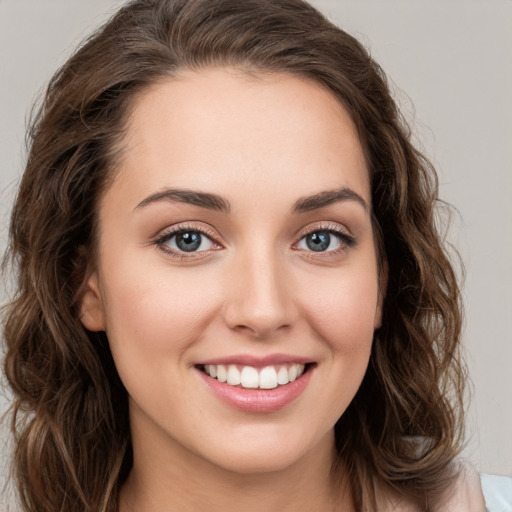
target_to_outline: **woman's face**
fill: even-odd
[[[380,280],[371,221],[369,179],[361,146],[351,119],[332,94],[312,82],[286,75],[252,77],[226,68],[183,73],[177,78],[159,83],[138,97],[128,122],[124,150],[115,179],[101,199],[99,211],[99,251],[95,270],[89,277],[82,299],[83,323],[91,330],[106,330],[118,372],[128,392],[134,453],[150,454],[155,460],[165,457],[210,464],[239,472],[269,471],[287,467],[314,453],[332,453],[334,425],[356,394],[368,364],[374,329],[379,326],[381,310]]]

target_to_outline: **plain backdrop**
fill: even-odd
[[[466,309],[465,345],[473,383],[473,398],[468,413],[467,428],[470,441],[465,455],[480,471],[512,476],[512,98],[512,0],[315,0],[314,4],[338,24],[363,42],[388,74],[397,100],[414,127],[415,137],[439,171],[441,196],[458,209],[449,235],[464,258],[467,275],[464,290]],[[4,250],[8,215],[24,162],[24,133],[29,108],[52,74],[84,36],[110,15],[121,2],[110,0],[0,0],[0,251]],[[9,455],[7,425],[0,426],[0,487],[7,478]],[[8,392],[0,393],[0,413],[8,407]],[[5,491],[0,506],[2,511],[10,499]],[[1,289],[0,300],[6,296]]]

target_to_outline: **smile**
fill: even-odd
[[[262,368],[257,368],[253,366],[239,366],[234,364],[226,365],[221,364],[217,365],[211,364],[203,365],[201,369],[205,374],[217,380],[222,383],[226,383],[231,386],[240,386],[246,389],[272,389],[292,383],[303,374],[305,370],[305,364],[269,365]]]
[[[256,358],[249,356],[234,356],[226,358],[206,361],[194,366],[196,371],[211,392],[224,403],[236,409],[251,413],[270,413],[285,408],[300,397],[305,390],[317,366],[316,362],[304,358],[285,355],[273,355],[263,358]]]

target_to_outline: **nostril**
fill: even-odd
[[[280,324],[268,319],[264,320],[260,318],[258,319],[254,319],[245,323],[246,324],[240,323],[235,325],[230,328],[242,334],[245,334],[257,339],[262,339],[268,337],[277,331],[281,332],[291,328],[291,324]]]

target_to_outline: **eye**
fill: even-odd
[[[302,237],[297,245],[298,249],[307,251],[311,251],[319,253],[324,252],[333,252],[343,248],[354,246],[355,241],[352,237],[345,233],[337,230],[329,229],[321,229],[309,233]]]
[[[180,254],[187,253],[194,253],[203,252],[219,247],[207,234],[197,229],[179,228],[163,235],[163,236],[155,242],[167,252]]]

